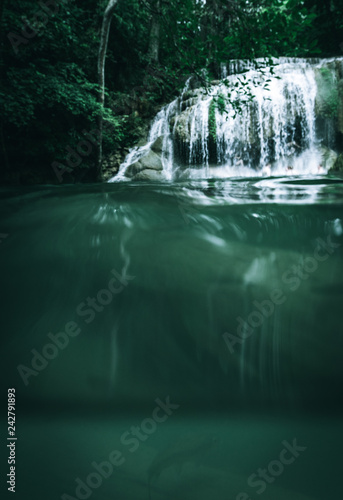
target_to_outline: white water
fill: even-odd
[[[147,153],[153,143],[158,137],[163,136],[163,152],[162,156],[163,170],[166,179],[172,179],[173,156],[173,143],[172,136],[170,133],[170,118],[178,111],[179,99],[176,99],[166,106],[162,108],[153,121],[150,129],[147,143],[141,147],[134,147],[127,156],[120,168],[119,173],[108,182],[111,182],[121,180],[130,180],[124,175],[128,166],[137,161]]]
[[[319,148],[320,142],[316,136],[315,106],[317,90],[315,70],[333,60],[312,60],[283,58],[274,61],[274,69],[255,70],[255,64],[242,61],[233,61],[221,67],[221,72],[223,79],[219,85],[214,85],[206,92],[199,89],[191,96],[194,100],[187,102],[190,78],[180,97],[163,108],[156,116],[152,123],[147,144],[142,147],[133,149],[126,158],[117,176],[110,180],[127,180],[125,173],[128,166],[147,153],[151,145],[159,136],[163,136],[163,149],[162,160],[164,177],[169,180],[175,177],[185,176],[193,178],[251,176],[318,174],[326,173],[326,169],[322,162],[322,154]],[[209,108],[213,99],[217,100],[219,95],[225,98],[226,106],[225,112],[215,109],[216,131],[216,147],[214,152],[209,152]],[[182,154],[177,155],[176,149],[180,141],[177,134],[178,126],[182,127]],[[243,104],[241,113],[236,113],[232,103],[236,100]],[[249,104],[248,96],[241,91],[248,87],[252,100]]]

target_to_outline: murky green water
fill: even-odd
[[[0,263],[3,286],[1,344],[4,368],[1,383],[4,405],[8,387],[16,387],[17,415],[17,498],[35,499],[198,499],[253,500],[259,498],[275,500],[328,500],[341,498],[342,403],[343,363],[343,180],[339,178],[284,178],[274,179],[240,179],[154,184],[122,184],[2,190]]]

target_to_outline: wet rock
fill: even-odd
[[[146,137],[143,137],[137,142],[136,147],[142,147],[146,145],[147,144],[147,140]]]
[[[125,156],[125,151],[121,152],[117,152],[106,157],[103,161],[103,179],[106,181],[111,178],[118,172],[120,165],[122,162]]]
[[[125,176],[130,177],[132,177],[138,173],[142,170],[143,170],[143,167],[139,161],[137,161],[128,166],[125,172]]]
[[[333,165],[330,169],[329,171],[332,172],[343,172],[343,154],[340,154],[336,159]]]
[[[190,124],[192,112],[194,111],[194,107],[192,106],[178,116],[176,126],[174,130],[176,142],[177,141],[189,143],[191,139],[190,130]]]
[[[335,117],[337,113],[338,99],[338,90],[337,83],[331,68],[329,64],[327,66],[315,69],[315,76],[317,87],[317,91],[315,103],[315,111],[316,115],[326,118]]]
[[[338,156],[336,152],[324,146],[320,148],[320,150],[322,157],[322,166],[329,171],[332,171],[336,162],[338,158]]]
[[[340,58],[335,61],[336,66],[336,70],[340,79],[343,79],[343,60]]]
[[[151,169],[159,171],[163,170],[163,166],[162,161],[160,156],[153,151],[149,151],[147,155],[143,156],[139,161],[143,167],[143,169]]]
[[[148,168],[141,171],[133,177],[133,180],[144,180],[157,181],[161,181],[165,180],[165,176],[164,175],[161,171],[158,171]]]
[[[181,110],[183,111],[187,109],[188,107],[193,106],[198,102],[198,98],[197,97],[193,97],[183,101],[181,105]]]
[[[163,137],[165,136],[159,136],[153,143],[151,146],[151,150],[156,153],[159,154],[161,154],[163,150]]]
[[[129,177],[133,177],[134,176],[143,170],[148,169],[150,170],[161,171],[163,170],[163,166],[161,156],[153,151],[149,150],[146,155],[140,158],[139,160],[128,166],[125,175]]]
[[[338,123],[337,124],[337,128],[339,133],[343,134],[343,79],[339,81],[338,86],[338,102],[337,119]]]
[[[186,100],[195,98],[198,99],[202,94],[202,89],[196,88],[198,89],[195,89],[189,90],[183,93],[183,100],[186,101]]]

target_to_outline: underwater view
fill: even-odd
[[[7,289],[1,300],[4,329],[1,348],[3,357],[2,393],[7,390],[9,380],[15,389],[17,420],[17,446],[16,473],[22,498],[101,499],[207,499],[214,495],[223,500],[285,499],[318,500],[340,498],[341,484],[343,349],[342,325],[343,283],[343,178],[331,175],[188,180],[172,182],[130,182],[95,185],[2,189],[1,222],[1,273]]]

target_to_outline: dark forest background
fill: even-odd
[[[102,171],[105,179],[114,174],[129,148],[145,136],[150,120],[161,107],[178,95],[188,77],[193,74],[201,85],[219,77],[220,64],[231,59],[246,59],[278,57],[327,57],[343,55],[343,0],[209,0],[205,2],[194,0],[118,0],[113,13],[107,52],[105,80],[106,84],[105,107],[99,101],[98,57],[101,29],[108,0],[0,0],[0,25],[1,29],[0,52],[1,81],[0,94],[1,115],[0,132],[0,178],[3,182],[30,183],[89,182],[96,179],[97,148],[96,137],[100,114],[104,122]],[[91,140],[94,147],[88,148],[85,142]],[[63,165],[69,167],[59,175]]]

